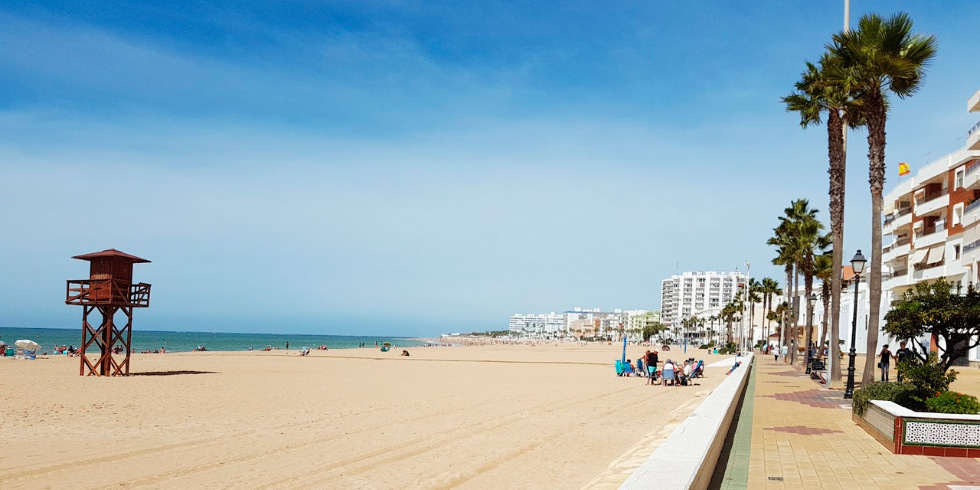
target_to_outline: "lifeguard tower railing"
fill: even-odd
[[[109,306],[148,307],[150,296],[150,284],[144,283],[132,284],[126,280],[100,279],[88,279],[84,280],[67,280],[66,304],[72,305],[95,306]]]

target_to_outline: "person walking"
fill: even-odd
[[[785,344],[781,346],[780,356],[783,357],[784,363],[788,362],[788,354],[789,352],[788,345]]]
[[[882,382],[889,382],[890,361],[893,356],[889,349],[889,347],[886,343],[879,354],[880,356],[880,361],[877,366],[882,370],[881,379]]]

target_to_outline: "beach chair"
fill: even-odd
[[[692,373],[691,378],[703,378],[704,366],[704,361],[700,359],[696,364],[694,368],[692,369]]]
[[[649,384],[656,384],[657,380],[657,365],[648,365],[647,368],[648,372]]]
[[[664,369],[662,376],[664,386],[667,386],[668,380],[670,381],[672,385],[676,383],[675,377],[675,373],[673,369]]]
[[[633,367],[629,364],[624,364],[624,375],[627,376],[631,376],[634,372],[634,371]]]
[[[624,363],[620,360],[616,360],[615,363],[616,372],[617,376],[623,376],[624,374]]]

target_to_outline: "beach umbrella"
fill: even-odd
[[[23,339],[15,341],[15,345],[20,348],[26,350],[35,351],[39,349],[40,345],[36,342],[32,340]]]
[[[621,362],[625,364],[626,358],[627,339],[625,335],[624,335],[623,340],[623,346]]]

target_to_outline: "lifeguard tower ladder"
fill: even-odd
[[[80,375],[113,376],[129,374],[133,308],[149,306],[150,284],[132,282],[133,263],[147,263],[151,261],[111,249],[105,251],[71,257],[90,262],[90,278],[86,280],[67,280],[66,304],[83,306]],[[89,315],[96,310],[101,314],[102,320],[97,329],[88,322]],[[113,316],[121,310],[126,318],[126,324],[117,328]],[[112,352],[117,345],[121,347],[124,354],[122,361],[118,362]]]

